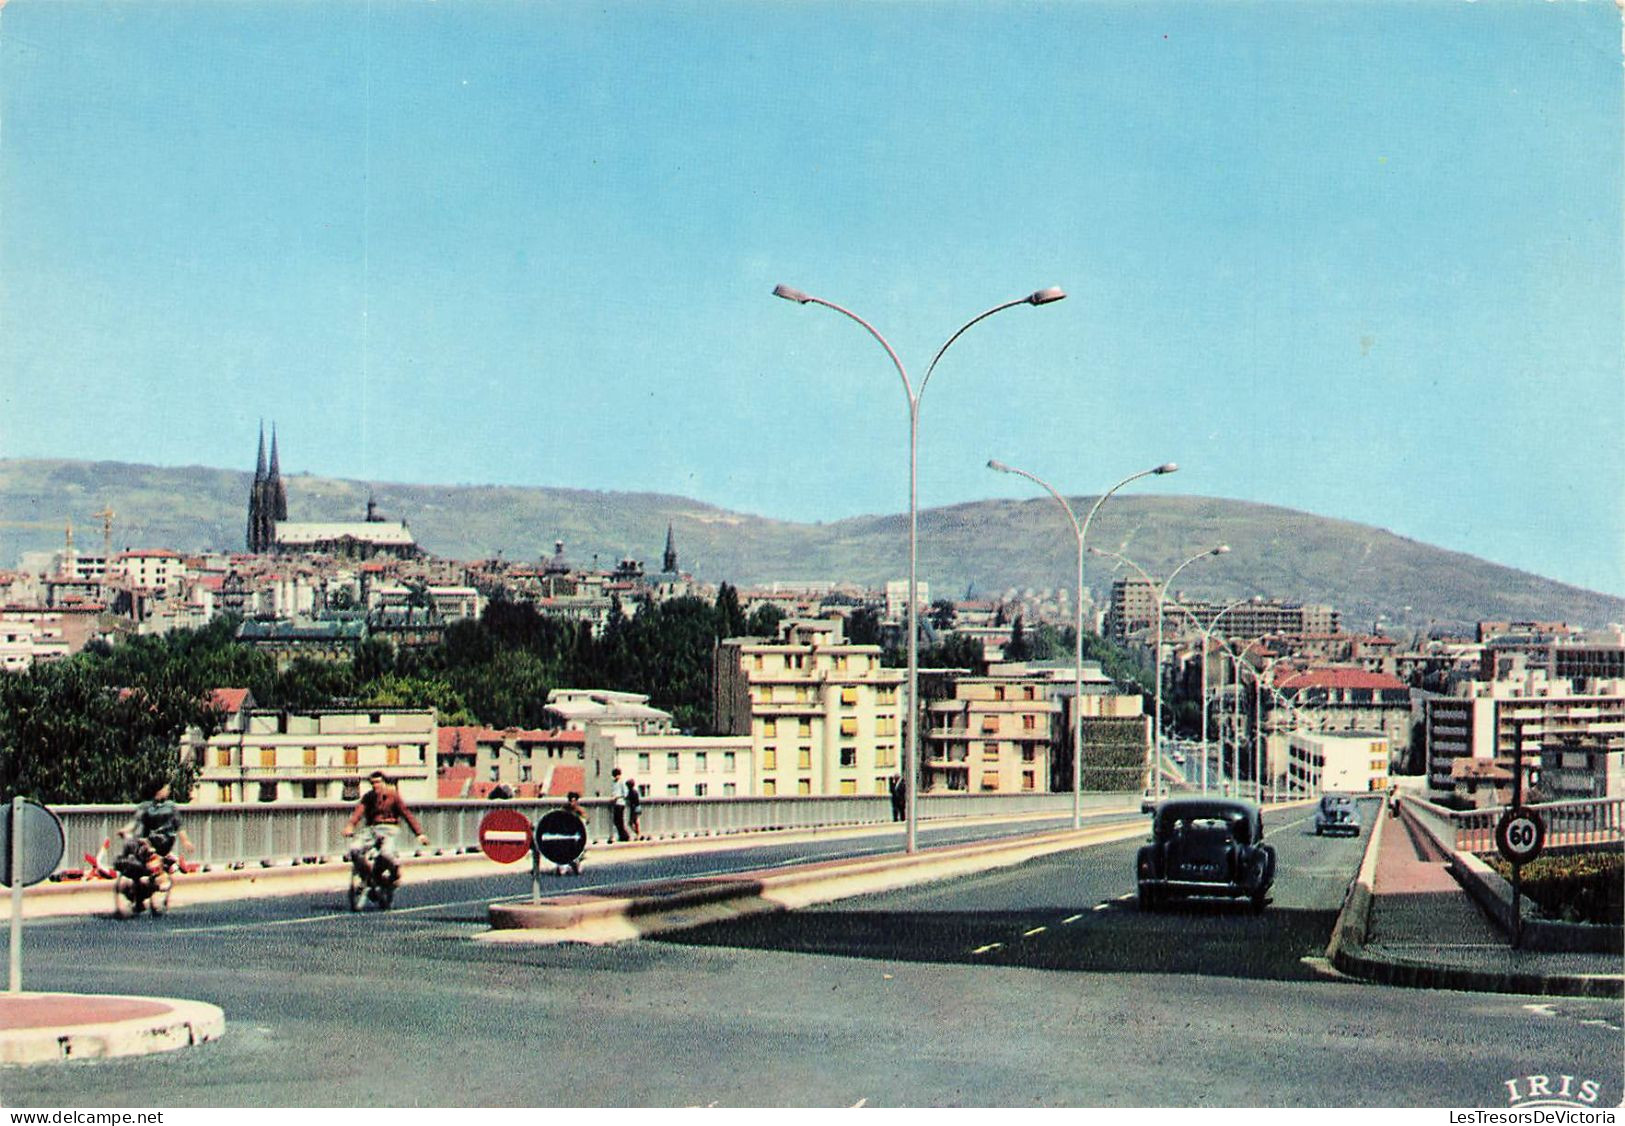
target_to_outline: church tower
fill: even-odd
[[[669,523],[666,543],[663,558],[662,573],[673,575],[678,574],[678,559],[674,541],[673,526]]]
[[[255,475],[249,500],[247,536],[247,551],[256,554],[269,553],[275,548],[275,523],[287,520],[286,490],[280,476],[279,456],[274,425],[269,466],[267,463],[263,421],[260,428],[258,454]]]

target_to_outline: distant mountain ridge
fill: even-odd
[[[751,586],[777,581],[851,581],[870,587],[907,576],[907,513],[804,524],[736,513],[684,497],[571,489],[387,484],[285,475],[290,518],[296,521],[360,521],[370,495],[386,518],[406,520],[425,550],[446,558],[535,560],[550,555],[557,540],[575,565],[607,568],[628,555],[657,571],[669,522],[683,568],[703,580]],[[1342,612],[1346,629],[1367,629],[1383,613],[1395,629],[1439,623],[1466,624],[1485,619],[1558,620],[1591,627],[1625,620],[1625,600],[1420,543],[1377,528],[1284,508],[1216,498],[1119,495],[1101,509],[1090,530],[1090,545],[1122,553],[1156,576],[1206,546],[1228,542],[1232,553],[1185,568],[1176,587],[1195,596],[1227,599],[1258,594],[1332,605]],[[185,552],[243,550],[251,474],[203,467],[167,468],[107,462],[0,458],[0,567],[13,567],[24,552],[59,550],[69,520],[81,551],[101,551],[100,510],[113,509],[113,549],[166,547]],[[1051,499],[981,501],[921,511],[919,573],[934,597],[994,596],[1010,589],[1070,588],[1075,580],[1075,544]],[[1103,600],[1117,571],[1115,561],[1091,557],[1086,579],[1097,600]]]

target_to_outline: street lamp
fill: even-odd
[[[1204,793],[1207,789],[1208,733],[1209,710],[1208,705],[1208,652],[1211,647],[1214,634],[1222,617],[1236,607],[1253,600],[1249,597],[1233,601],[1219,611],[1204,631],[1198,623],[1196,629],[1203,635],[1202,669],[1202,748],[1204,775]],[[1223,778],[1223,744],[1221,739],[1220,748],[1221,756],[1219,771],[1221,783]],[[1235,778],[1239,791],[1239,761],[1235,767]],[[1195,623],[1195,615],[1187,608],[1182,608],[1191,617]]]
[[[1075,535],[1077,550],[1077,581],[1075,611],[1075,637],[1072,776],[1073,780],[1073,829],[1081,829],[1081,743],[1082,655],[1085,541],[1090,522],[1105,500],[1127,484],[1150,475],[1166,475],[1177,471],[1177,464],[1170,462],[1133,474],[1119,482],[1099,497],[1083,521],[1079,522],[1070,504],[1055,488],[1038,476],[995,459],[990,459],[987,466],[994,471],[1025,477],[1047,491],[1061,507]]]
[[[1150,784],[1159,797],[1161,790],[1162,748],[1162,668],[1164,597],[1168,586],[1183,568],[1205,557],[1229,554],[1229,545],[1221,544],[1191,556],[1176,566],[1160,585],[1139,565],[1122,554],[1098,549],[1089,549],[1093,554],[1116,559],[1131,567],[1154,587],[1157,624],[1157,634],[1155,660],[1155,706],[1156,718],[1153,724],[1154,761]],[[1206,788],[1206,761],[1204,748],[1203,770],[1204,792]]]
[[[917,527],[918,523],[917,457],[920,400],[935,366],[949,347],[971,326],[1003,310],[1024,304],[1039,306],[1062,300],[1066,295],[1059,286],[1040,289],[1024,297],[999,304],[977,315],[960,327],[936,353],[918,387],[914,386],[902,362],[888,341],[867,321],[842,306],[780,283],[772,290],[775,296],[803,305],[811,303],[821,305],[847,317],[863,327],[884,349],[900,375],[909,406],[910,517],[909,526],[908,653],[908,687],[906,755],[903,771],[905,779],[905,852],[916,852],[917,828],[917,792],[919,778],[918,693]]]

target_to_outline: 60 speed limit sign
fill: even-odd
[[[1545,827],[1537,812],[1523,808],[1514,808],[1507,811],[1497,824],[1495,835],[1498,850],[1510,862],[1521,865],[1534,860],[1540,853],[1544,843]]]

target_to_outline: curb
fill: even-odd
[[[178,999],[55,993],[23,993],[15,996],[30,1000],[58,1002],[66,1021],[75,1005],[121,1002],[160,1007],[161,1011],[122,1019],[0,1029],[0,1065],[26,1066],[72,1060],[144,1055],[180,1049],[220,1038],[225,1032],[224,1012],[212,1004]]]
[[[633,886],[616,895],[571,895],[554,897],[535,904],[524,902],[493,903],[489,909],[492,929],[474,937],[481,941],[551,944],[560,942],[615,943],[726,919],[780,911],[1017,864],[1042,855],[1142,836],[1145,826],[1136,824],[1064,830],[1010,841],[945,846],[916,853],[824,862],[791,869],[769,869],[732,876],[681,880]]]
[[[1537,995],[1618,998],[1625,996],[1625,975],[1547,974],[1514,971],[1482,970],[1384,958],[1365,948],[1370,912],[1374,899],[1373,882],[1381,835],[1390,818],[1379,814],[1359,873],[1349,889],[1325,955],[1334,967],[1350,976],[1380,984],[1403,987]],[[1451,863],[1452,876],[1460,877]],[[1460,894],[1470,894],[1463,886]]]

